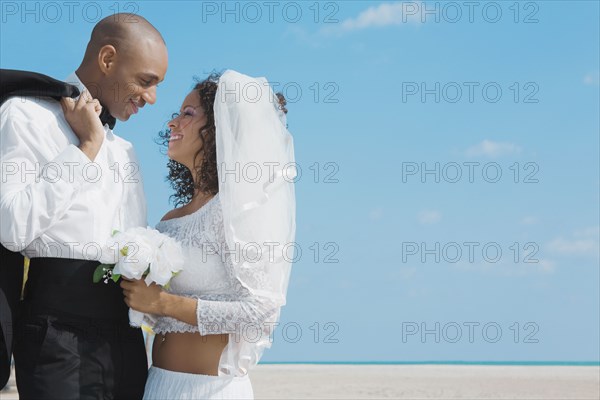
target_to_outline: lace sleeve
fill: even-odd
[[[210,243],[222,261],[232,288],[228,294],[204,294],[195,296],[198,300],[196,312],[200,335],[242,332],[249,325],[263,330],[263,324],[276,314],[279,309],[279,304],[269,298],[251,292],[241,283],[236,272],[235,263],[240,255],[239,249],[230,249],[225,239],[222,213],[220,207],[214,207],[209,223]],[[244,281],[252,280],[252,287],[268,289],[269,283],[262,263],[257,263],[251,267],[244,270]]]
[[[198,320],[198,328],[201,335],[235,333],[244,332],[249,325],[263,331],[263,325],[270,317],[276,313],[277,309],[271,301],[252,298],[237,300],[226,299],[227,296],[213,295],[199,297],[196,311]]]

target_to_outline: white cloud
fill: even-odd
[[[431,289],[428,287],[412,287],[406,292],[406,296],[412,298],[422,298],[431,299],[432,293]]]
[[[513,255],[507,255],[507,259],[498,263],[484,262],[479,262],[471,263],[463,259],[450,267],[459,271],[468,273],[471,272],[489,275],[512,277],[519,277],[534,274],[551,274],[555,272],[557,264],[554,260],[546,259],[539,259],[538,262],[522,262],[518,263],[510,262],[509,259]]]
[[[427,225],[434,224],[440,221],[442,216],[442,215],[439,211],[433,210],[425,210],[420,212],[419,212],[418,216],[417,216],[420,223],[423,224]]]
[[[600,71],[594,71],[596,72],[591,72],[585,75],[583,79],[583,83],[587,85],[598,86],[600,83]]]
[[[352,289],[356,288],[356,283],[353,281],[346,279],[342,279],[344,280],[339,281],[337,285],[339,288],[344,289]]]
[[[408,3],[401,2],[399,3],[383,3],[376,7],[370,7],[366,10],[361,12],[355,19],[351,18],[347,19],[342,22],[342,28],[345,30],[352,30],[363,29],[371,27],[377,27],[393,25],[397,25],[411,21],[415,16],[406,13]]]
[[[533,225],[537,223],[538,221],[538,219],[536,217],[532,216],[526,216],[521,219],[521,224],[526,225]]]
[[[540,272],[547,273],[552,273],[555,271],[556,267],[556,262],[552,260],[546,259],[540,259],[538,263],[533,263],[530,265],[536,266],[538,271]]]
[[[548,245],[551,250],[559,253],[568,254],[582,254],[597,252],[598,247],[598,243],[591,239],[570,239],[558,238],[551,241]]]
[[[416,272],[416,267],[407,267],[405,268],[400,268],[399,272],[400,276],[404,279],[409,279],[415,276]]]
[[[596,237],[596,238],[600,237],[600,226],[593,226],[595,227],[590,227],[574,231],[574,236],[579,237]]]
[[[389,274],[390,278],[394,279],[403,280],[413,279],[417,271],[417,268],[413,266],[401,266],[401,267],[394,271]]]
[[[599,236],[600,229],[597,227],[591,227],[576,231],[569,238],[561,237],[556,238],[548,243],[547,246],[550,251],[561,254],[572,255],[593,255],[597,256],[600,250],[599,245]]]
[[[315,48],[321,48],[324,44],[322,38],[320,34],[316,32],[311,32],[303,27],[292,24],[288,24],[288,26],[283,34],[283,38],[286,39],[291,38],[296,40],[300,44],[308,46]]]
[[[482,156],[486,157],[495,158],[507,155],[519,154],[523,150],[517,145],[512,143],[504,142],[495,142],[487,139],[475,145],[468,148],[465,152],[467,156],[472,157],[478,157]]]
[[[340,36],[349,32],[357,31],[374,28],[380,28],[405,24],[417,25],[425,22],[427,17],[423,15],[423,10],[425,9],[424,2],[411,2],[389,2],[370,7],[360,12],[357,16],[353,17],[347,18],[338,23],[324,24],[319,30],[314,33],[310,33],[300,28],[289,30],[285,33],[296,37],[299,41],[310,44],[319,48],[322,44],[323,37],[334,36]]]
[[[384,208],[378,207],[373,209],[369,212],[369,219],[374,221],[379,220],[383,217],[384,214],[383,209]]]
[[[545,259],[540,258],[537,262],[523,262],[519,263],[507,264],[506,266],[502,267],[504,275],[509,276],[519,276],[526,275],[531,273],[546,274],[553,274],[555,271],[557,266],[557,262],[553,260],[545,258]],[[534,259],[537,257],[533,256],[532,258]]]
[[[420,11],[422,8],[422,3],[408,2],[400,2],[398,3],[384,3],[376,6],[372,6],[361,12],[355,18],[348,18],[333,26],[326,26],[320,32],[326,34],[335,33],[341,33],[366,29],[376,27],[381,27],[419,22],[420,20]]]

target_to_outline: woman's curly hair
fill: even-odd
[[[216,132],[214,112],[214,106],[220,75],[219,73],[213,73],[205,79],[196,83],[193,89],[198,93],[201,107],[205,113],[207,120],[206,124],[197,132],[202,137],[203,147],[194,155],[194,167],[197,171],[198,181],[194,182],[193,175],[186,166],[172,159],[168,161],[169,174],[166,178],[175,192],[170,198],[176,207],[187,204],[191,201],[196,189],[202,192],[214,195],[218,193],[218,169],[216,155]],[[170,134],[170,128],[160,132],[158,142],[168,149]],[[287,102],[282,93],[276,93],[280,109],[287,114]],[[200,158],[203,162],[197,163]]]

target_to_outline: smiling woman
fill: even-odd
[[[175,193],[171,196],[176,206],[187,204],[191,201],[196,191],[200,191],[206,195],[215,195],[218,191],[218,184],[215,137],[216,133],[214,118],[214,103],[218,86],[219,74],[212,74],[204,80],[196,84],[194,88],[185,98],[179,113],[174,114],[172,119],[168,124],[168,130],[159,133],[161,143],[166,147],[169,158],[168,166],[169,172],[168,178]],[[192,170],[196,176],[196,180],[192,174]]]
[[[139,281],[121,282],[127,305],[136,310],[152,315],[148,320],[156,334],[152,351],[152,361],[144,398],[253,398],[248,372],[258,363],[264,350],[271,346],[270,334],[279,317],[280,309],[285,303],[291,263],[284,250],[295,238],[295,193],[293,180],[285,179],[291,174],[286,168],[294,163],[293,141],[286,127],[285,100],[282,95],[275,95],[264,78],[253,78],[228,70],[222,76],[212,75],[197,84],[185,98],[178,114],[168,124],[169,129],[160,136],[168,148],[170,179],[177,203],[184,205],[168,212],[155,228],[181,242],[186,261],[183,270],[164,288]],[[234,165],[271,165],[270,171],[257,179],[219,177],[218,162],[229,172]],[[245,86],[258,88],[258,96],[250,99],[240,93],[232,96],[228,88],[238,88]]]
[[[175,206],[189,204],[197,190],[209,196],[218,193],[218,177],[216,153],[214,110],[215,97],[218,89],[220,74],[210,74],[204,81],[198,82],[184,100],[179,112],[174,114],[172,119],[168,124],[168,129],[160,132],[158,142],[167,148],[169,174],[167,178],[175,192],[171,197]],[[276,93],[277,101],[282,112],[287,115],[286,100],[282,93]],[[197,176],[195,180],[191,170]]]

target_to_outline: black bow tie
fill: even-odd
[[[110,114],[109,110],[105,107],[103,107],[101,113],[99,117],[102,124],[108,124],[109,128],[113,129],[116,123],[116,119]]]
[[[45,75],[28,71],[0,69],[0,81],[2,84],[0,87],[0,104],[12,96],[24,96],[51,97],[58,100],[62,97],[69,97],[74,98],[80,95],[80,91],[76,86],[57,80]],[[103,107],[100,117],[102,124],[108,124],[111,130],[115,127],[116,120],[110,113],[106,107]]]

